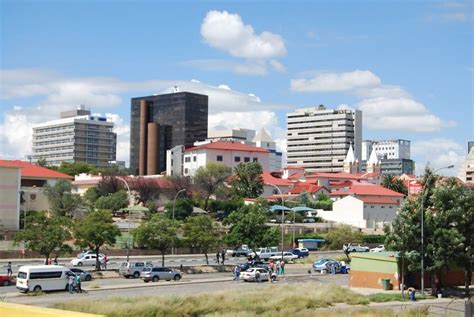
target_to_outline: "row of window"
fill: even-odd
[[[35,129],[35,132],[38,133],[51,132],[56,131],[60,131],[72,129],[74,128],[74,127],[73,123],[72,125],[66,125],[54,127],[42,128]]]
[[[315,143],[293,144],[290,145],[289,143],[288,147],[299,147],[303,148],[313,146],[333,145],[341,144],[344,145],[350,145],[350,142],[323,142],[319,143]]]
[[[296,135],[298,136],[303,135],[307,135],[324,134],[341,133],[348,132],[346,133],[353,134],[354,132],[354,130],[332,130],[330,131],[319,131],[301,132],[297,132]],[[288,134],[288,136],[295,135],[293,134]]]
[[[216,157],[216,161],[221,162],[223,161],[223,156],[221,155],[217,155]],[[235,156],[234,158],[234,162],[241,162],[242,160],[242,158],[239,156]],[[185,163],[190,163],[191,161],[191,157],[187,156],[185,158]],[[243,163],[244,162],[250,162],[250,157],[243,157]],[[254,162],[258,162],[258,158],[255,157],[251,160]],[[193,162],[195,162],[197,161],[197,157],[195,156],[193,156]]]
[[[40,136],[36,135],[34,136],[34,140],[50,139],[55,138],[65,137],[69,136],[73,136],[74,134],[74,132],[68,132],[66,133],[59,133],[55,134],[41,135]]]
[[[47,145],[60,144],[73,142],[74,140],[73,138],[69,138],[67,139],[63,139],[52,141],[46,141],[38,142],[34,142],[34,146],[40,146]]]
[[[34,152],[35,153],[52,152],[57,151],[61,151],[72,150],[75,148],[72,146],[64,146],[62,147],[57,147],[47,148],[43,148],[35,149]]]
[[[318,116],[327,116],[341,114],[353,114],[356,112],[349,110],[336,110],[332,112],[315,113],[317,112],[307,112],[295,115],[287,115],[287,118],[300,118]]]

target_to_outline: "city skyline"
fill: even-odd
[[[411,141],[411,153],[419,174],[428,159],[433,167],[457,164],[450,174],[455,175],[466,154],[467,141],[474,139],[473,123],[472,6],[471,2],[389,3],[305,3],[300,6],[282,2],[249,4],[229,3],[156,3],[142,2],[110,4],[103,2],[75,3],[2,1],[2,31],[0,141],[0,157],[22,159],[31,152],[32,125],[53,119],[59,112],[84,104],[95,111],[113,118],[117,135],[117,159],[129,162],[130,98],[169,92],[177,85],[181,90],[209,95],[209,130],[235,128],[266,129],[285,151],[286,114],[299,108],[316,107],[322,103],[329,109],[348,107],[363,111],[363,139],[406,139]]]

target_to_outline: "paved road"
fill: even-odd
[[[54,292],[39,296],[29,296],[22,294],[16,297],[10,297],[4,298],[6,302],[48,307],[61,302],[65,302],[78,299],[99,299],[114,297],[130,297],[153,296],[161,296],[208,293],[224,290],[253,289],[263,288],[271,283],[256,283],[234,282],[229,276],[229,281],[212,282],[202,283],[186,283],[185,277],[181,282],[161,282],[150,284],[140,284],[135,287],[109,290],[91,290],[85,294],[71,294],[64,292]],[[343,285],[347,285],[348,281],[348,275],[315,275],[309,276],[287,277],[275,283],[298,283],[307,281],[311,281],[325,283],[334,283]],[[200,274],[208,276],[214,273]],[[221,276],[223,273],[215,273]],[[126,281],[121,279],[121,282]]]

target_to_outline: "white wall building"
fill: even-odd
[[[469,152],[459,171],[459,177],[462,181],[470,183],[474,183],[474,146],[472,147],[471,147]]]
[[[371,140],[364,140],[362,143],[362,160],[364,161],[368,160],[373,149],[374,149],[379,159],[410,159],[410,141],[406,140],[399,139],[397,140],[377,140],[379,141]]]
[[[333,203],[333,210],[329,211],[324,211],[318,210],[318,216],[326,220],[349,225],[361,228],[383,229],[384,225],[389,224],[395,219],[397,209],[399,204],[395,201],[387,198],[371,197],[362,197],[346,196],[346,197],[338,200]]]
[[[327,109],[322,105],[318,107],[298,109],[294,112],[287,114],[287,163],[290,165],[296,165],[304,167],[307,172],[341,172],[343,169],[343,163],[349,148],[353,144],[355,159],[361,161],[362,125],[362,112],[359,110],[353,110],[345,109],[337,110]]]
[[[179,145],[174,147],[169,150],[167,150],[166,159],[166,169],[167,167],[166,174],[168,176],[178,176],[183,175],[183,156],[185,149],[184,145]]]
[[[263,171],[268,171],[269,165],[269,156],[270,152],[266,149],[252,146],[236,142],[225,142],[219,141],[200,145],[185,150],[183,157],[183,176],[194,176],[199,167],[205,167],[210,162],[214,162],[221,163],[233,169],[241,163],[256,162],[260,163]]]
[[[208,139],[218,141],[232,141],[243,142],[244,144],[253,145],[252,141],[256,134],[255,130],[239,128],[238,129],[222,130],[210,130],[208,133]]]
[[[20,202],[21,184],[21,167],[16,165],[0,164],[0,232],[4,230],[18,230],[19,228]]]

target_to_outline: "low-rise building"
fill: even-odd
[[[0,163],[0,232],[4,233],[5,230],[18,230],[19,228],[20,202],[21,192],[21,167],[17,165],[6,165]]]
[[[463,181],[467,183],[474,183],[474,147],[471,147],[469,152],[459,171],[459,178]]]

